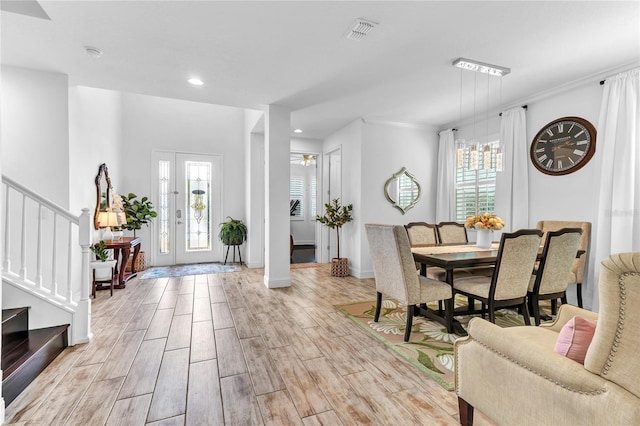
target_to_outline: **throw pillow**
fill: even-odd
[[[579,316],[575,316],[563,326],[558,336],[554,350],[558,354],[562,355],[582,364],[584,364],[586,354],[595,332],[596,322]]]

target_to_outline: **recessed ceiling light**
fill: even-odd
[[[100,49],[93,47],[89,46],[85,46],[85,50],[88,55],[94,58],[99,58],[102,56],[102,52]]]
[[[198,86],[200,86],[204,84],[202,80],[198,78],[191,78],[187,80],[190,84]]]
[[[304,131],[301,129],[296,129],[295,128],[294,133],[301,133]]]

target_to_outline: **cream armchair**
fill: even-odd
[[[456,382],[461,424],[472,425],[474,407],[498,424],[521,425],[640,425],[640,279],[640,253],[612,254],[602,262],[599,286],[600,304],[600,315],[569,305],[562,305],[554,323],[537,327],[521,327],[501,328],[477,317],[469,322],[469,336],[455,341]],[[595,333],[587,352],[584,365],[555,353],[554,346],[562,326],[576,315],[591,319],[598,319]]]

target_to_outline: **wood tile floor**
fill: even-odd
[[[94,338],[91,343],[67,348],[6,410],[6,423],[20,425],[276,425],[335,425],[458,424],[456,393],[446,391],[336,310],[332,305],[375,298],[374,280],[330,277],[328,264],[317,267],[292,270],[292,287],[268,290],[263,283],[263,271],[243,268],[243,272],[151,280],[131,280],[125,289],[115,291],[113,297],[103,290],[92,305]],[[477,411],[476,425],[491,424]]]

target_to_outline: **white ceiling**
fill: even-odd
[[[50,20],[3,11],[1,18],[2,63],[68,74],[72,84],[239,107],[259,109],[268,104],[280,104],[292,108],[292,128],[303,128],[302,136],[323,138],[356,118],[416,124],[440,128],[470,114],[469,109],[460,110],[461,72],[450,65],[455,58],[464,57],[512,68],[512,72],[502,80],[502,106],[513,106],[543,92],[581,80],[640,65],[640,1],[405,1],[252,1],[86,1],[39,1]],[[380,23],[367,38],[358,42],[343,37],[358,16]],[[86,55],[83,46],[95,46],[104,52],[99,60]],[[197,88],[185,82],[190,76],[199,76],[206,84]]]

